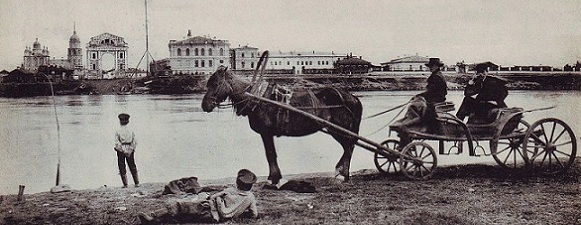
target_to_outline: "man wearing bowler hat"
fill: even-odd
[[[128,185],[126,173],[126,160],[134,181],[135,187],[139,187],[139,180],[137,172],[137,168],[135,162],[134,155],[137,143],[134,132],[130,129],[129,129],[127,125],[129,122],[130,115],[124,113],[120,113],[118,117],[120,125],[115,134],[115,144],[114,149],[117,153],[118,165],[119,169],[119,173],[121,177],[124,189]]]
[[[489,113],[493,111],[493,109],[500,108],[506,108],[507,106],[504,101],[508,94],[508,90],[506,86],[506,81],[496,77],[487,75],[488,65],[481,63],[475,66],[475,75],[468,81],[468,85],[465,87],[464,94],[465,96],[461,105],[458,110],[456,116],[462,120],[468,115],[468,123],[488,123],[493,122],[494,118],[489,118]]]
[[[247,217],[256,218],[258,214],[255,195],[251,191],[253,185],[258,180],[254,173],[247,169],[242,169],[238,171],[236,181],[236,187],[231,187],[210,196],[204,192],[197,195],[192,199],[175,201],[169,203],[157,210],[147,213],[139,212],[139,218],[142,223],[161,222],[160,220],[186,216],[198,220],[211,220],[214,222],[222,222],[233,218],[242,217]]]

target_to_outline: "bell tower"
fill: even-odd
[[[81,43],[79,38],[77,35],[76,31],[76,27],[75,25],[73,33],[69,40],[69,45],[67,58],[71,65],[74,69],[82,69],[83,66],[82,61],[82,52]]]

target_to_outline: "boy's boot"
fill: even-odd
[[[121,178],[123,184],[123,188],[127,188],[128,185],[127,178],[126,174],[122,174],[121,175],[120,174]]]
[[[132,176],[135,186],[135,187],[139,187],[140,186],[139,184],[139,180],[137,170],[133,171],[133,169],[131,172]]]

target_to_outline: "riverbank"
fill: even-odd
[[[153,78],[98,80],[69,81],[54,84],[56,95],[75,95],[98,94],[102,95],[121,94],[180,94],[201,93],[206,90],[205,83],[208,76],[204,75],[186,75],[178,76]],[[335,75],[331,74],[315,75],[265,75],[263,79],[271,83],[299,88],[317,88],[330,86],[352,91],[378,91],[421,90],[425,88],[428,73],[415,72],[411,73],[390,74],[374,73],[358,75]],[[507,80],[507,85],[510,90],[581,90],[581,73],[553,72],[533,72],[491,74]],[[45,83],[27,83],[23,84],[4,83],[0,85],[0,97],[26,97],[44,95],[51,95],[50,86]],[[448,88],[452,90],[457,89],[462,89],[468,77],[454,72],[449,72],[443,74],[448,83]]]
[[[573,166],[563,175],[547,177],[538,175],[512,175],[503,170],[499,166],[479,164],[441,167],[437,169],[433,177],[426,181],[411,181],[400,175],[383,176],[376,171],[367,170],[354,172],[350,183],[343,183],[324,173],[292,175],[287,178],[311,183],[316,189],[316,193],[301,193],[268,189],[264,177],[260,177],[258,182],[253,189],[258,199],[259,219],[238,219],[224,224],[456,224],[460,225],[477,224],[581,224],[581,167],[580,158],[577,158]],[[140,224],[136,216],[138,212],[155,210],[165,202],[182,198],[186,196],[162,195],[164,183],[147,183],[138,188],[102,187],[97,189],[81,190],[53,194],[49,192],[24,195],[24,201],[18,202],[15,195],[2,196],[0,203],[0,224]],[[200,184],[210,190],[219,190],[234,184],[234,178],[218,180],[200,181]],[[200,224],[196,221],[168,221],[168,224],[191,223]]]

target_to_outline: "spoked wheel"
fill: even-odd
[[[437,164],[436,152],[434,150],[431,146],[423,142],[412,142],[404,147],[401,154],[400,159],[400,167],[402,172],[408,177],[415,180],[423,180],[427,179],[432,175],[436,168]]]
[[[536,122],[527,130],[523,144],[529,161],[534,168],[539,170],[542,174],[551,175],[565,172],[572,164],[576,156],[576,139],[574,133],[568,125],[559,119],[551,118],[545,118]]]
[[[399,156],[397,155],[392,154],[388,154],[388,156],[385,156],[378,153],[375,153],[374,158],[375,165],[376,167],[381,173],[386,174],[395,173],[399,171],[399,161],[398,163]],[[396,151],[397,147],[399,147],[399,141],[395,140],[387,140],[383,142],[382,141],[381,145],[386,147],[389,149]]]
[[[515,171],[520,170],[528,166],[528,159],[526,154],[524,154],[525,149],[523,143],[524,137],[526,132],[530,126],[526,121],[520,120],[518,125],[512,133],[505,136],[499,136],[498,140],[494,139],[489,141],[492,156],[497,163],[502,167],[509,170]]]

